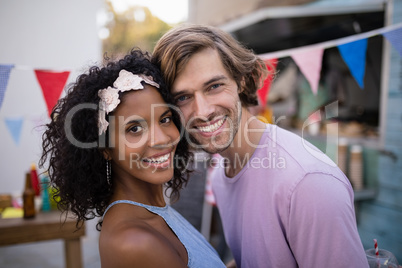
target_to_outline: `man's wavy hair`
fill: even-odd
[[[51,114],[51,122],[47,125],[42,137],[43,152],[39,163],[41,167],[48,166],[47,170],[51,181],[51,186],[55,188],[55,199],[58,203],[58,208],[64,212],[72,211],[77,217],[77,228],[81,226],[84,221],[102,216],[110,201],[113,191],[113,175],[110,186],[107,180],[106,167],[106,161],[103,154],[104,150],[108,148],[109,130],[103,135],[104,145],[99,142],[98,117],[99,101],[98,90],[112,85],[119,75],[120,70],[124,69],[135,74],[144,74],[153,78],[160,86],[159,91],[166,102],[170,101],[167,87],[158,68],[150,62],[150,54],[134,48],[130,53],[120,60],[107,62],[104,67],[92,66],[88,71],[77,78],[76,82],[69,85],[67,95],[58,101]],[[171,198],[176,201],[179,197],[179,191],[187,182],[189,174],[187,167],[192,156],[188,149],[188,142],[183,137],[177,146],[174,162],[174,176],[167,184],[167,188],[171,188]],[[181,134],[182,128],[180,118],[176,111],[172,109],[173,121]],[[78,146],[71,142],[71,134],[76,142],[87,145],[93,144],[93,146]],[[77,110],[71,119],[70,112],[84,104],[86,108]],[[102,223],[101,219],[96,229],[100,230]],[[124,97],[124,93],[120,93],[120,99]]]
[[[191,57],[196,53],[204,49],[209,48],[217,50],[224,67],[236,82],[240,90],[239,97],[243,106],[248,107],[258,105],[257,91],[262,85],[268,73],[265,62],[254,54],[252,50],[248,49],[236,40],[229,34],[215,27],[200,25],[182,24],[168,31],[157,43],[154,49],[151,61],[161,69],[169,89],[171,88],[177,76],[181,73]]]

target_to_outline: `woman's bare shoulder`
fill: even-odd
[[[113,267],[185,267],[187,266],[180,257],[177,251],[175,251],[165,237],[152,227],[145,222],[140,220],[131,220],[129,221],[123,221],[116,223],[101,231],[99,242],[100,255],[101,255],[102,268]]]

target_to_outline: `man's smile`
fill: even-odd
[[[214,123],[210,124],[194,126],[201,132],[204,133],[210,133],[214,132],[220,128],[224,123],[226,120],[227,116],[226,116],[222,118],[218,120],[217,119]]]

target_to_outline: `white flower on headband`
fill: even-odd
[[[114,87],[118,89],[122,92],[128,91],[133,89],[135,90],[144,88],[142,84],[140,83],[145,79],[143,79],[139,76],[125,70],[121,70],[119,74],[119,76],[113,84]]]
[[[120,102],[119,97],[119,93],[118,95],[119,90],[115,88],[113,88],[109,86],[107,89],[103,89],[98,91],[98,95],[101,99],[100,104],[100,110],[104,110],[107,114],[108,113],[114,110]]]
[[[125,70],[121,70],[118,77],[113,84],[113,87],[109,87],[98,91],[98,95],[101,99],[99,103],[99,117],[98,121],[99,135],[100,135],[106,131],[109,124],[106,120],[106,115],[113,111],[117,107],[120,102],[119,97],[119,92],[125,92],[125,91],[142,89],[145,87],[140,83],[144,81],[144,82],[157,88],[159,88],[159,84],[156,83],[151,76],[146,76],[142,74],[138,75],[132,73]]]
[[[99,132],[100,136],[103,132],[105,132],[109,124],[105,119],[106,115],[107,114],[115,109],[120,102],[119,97],[119,93],[118,95],[119,90],[111,87],[110,86],[106,89],[102,89],[98,91],[98,95],[101,99],[99,103],[99,117],[98,124]]]

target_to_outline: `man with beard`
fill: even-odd
[[[194,147],[212,154],[219,153],[222,158],[212,175],[212,186],[223,225],[225,237],[234,257],[237,267],[368,267],[356,225],[353,191],[348,179],[333,162],[309,143],[297,136],[274,125],[262,123],[248,111],[249,107],[258,105],[257,91],[267,74],[265,63],[228,34],[214,27],[195,25],[181,25],[169,31],[156,43],[152,61],[160,67],[171,93],[172,103],[179,108]]]

